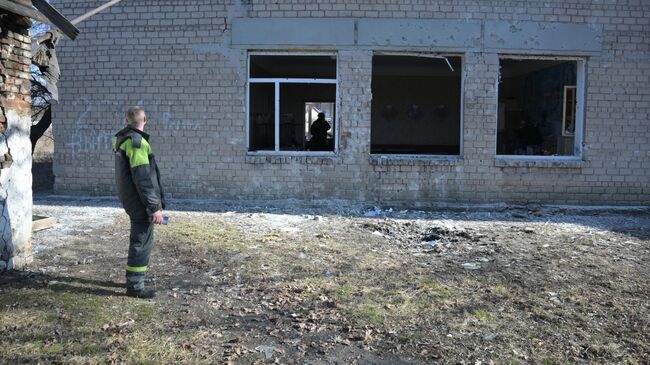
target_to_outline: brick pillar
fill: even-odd
[[[340,152],[343,163],[348,168],[345,172],[349,191],[342,193],[343,197],[361,200],[366,200],[369,189],[376,187],[368,184],[368,174],[373,170],[368,161],[368,156],[370,152],[370,128],[371,100],[372,50],[340,50],[339,55],[339,95],[341,107],[340,114]]]
[[[0,271],[24,268],[32,259],[31,237],[32,209],[31,145],[29,137],[31,124],[30,89],[31,39],[29,33],[31,19],[0,10]]]

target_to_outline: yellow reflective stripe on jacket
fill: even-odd
[[[130,167],[134,168],[141,165],[145,165],[149,164],[149,155],[151,151],[151,148],[148,142],[143,138],[141,142],[141,146],[138,148],[133,147],[131,138],[128,138],[120,147],[121,150],[124,150],[129,160]]]
[[[127,271],[130,272],[145,272],[148,270],[148,266],[135,266],[137,267],[131,266],[127,266]]]

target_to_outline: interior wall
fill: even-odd
[[[576,61],[571,61],[528,74],[524,82],[524,112],[531,117],[531,121],[538,123],[541,127],[543,134],[547,136],[557,136],[561,135],[562,129],[562,122],[564,91],[564,86],[569,85],[576,85]]]
[[[403,145],[426,146],[460,146],[460,122],[461,86],[460,77],[407,76],[374,76],[372,83],[373,96],[371,116],[372,120],[371,141],[372,145]],[[412,109],[413,104],[419,106],[419,113]],[[386,109],[389,105],[394,109],[392,113]]]
[[[249,87],[249,103],[250,107],[249,118],[250,127],[249,132],[249,138],[250,150],[269,149],[274,150],[274,114],[275,99],[274,92],[274,84],[268,83],[251,83]]]
[[[500,132],[498,144],[500,148],[499,153],[513,153],[513,146],[518,145],[516,130],[520,125],[520,121],[524,120],[529,124],[537,126],[543,138],[542,148],[550,154],[566,154],[567,150],[564,145],[573,143],[573,138],[562,137],[562,124],[564,97],[564,86],[576,86],[576,78],[577,66],[575,61],[564,62],[560,61],[520,60],[521,65],[514,66],[509,70],[502,65],[502,74],[508,74],[515,68],[520,68],[515,77],[503,77],[499,87],[499,105],[506,108],[505,113],[505,130]],[[531,71],[521,71],[521,67],[528,62],[531,67]],[[550,67],[535,69],[542,62],[550,63]],[[569,148],[570,153],[574,152]],[[568,140],[563,142],[563,138]]]
[[[305,109],[304,104],[307,102],[336,102],[336,85],[332,84],[280,84],[280,133],[281,149],[298,150],[304,150],[305,136]],[[334,126],[332,122],[330,132],[334,132]],[[327,117],[336,117],[328,115]]]

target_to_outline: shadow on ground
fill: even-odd
[[[42,289],[47,288],[55,292],[60,291],[75,294],[89,294],[101,296],[120,296],[125,295],[124,288],[124,283],[102,280],[90,279],[71,276],[55,276],[42,273],[25,271],[21,272],[15,271],[0,275],[0,290],[33,289]]]

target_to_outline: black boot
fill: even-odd
[[[135,289],[127,288],[126,295],[132,297],[137,298],[148,299],[156,297],[157,293],[155,290],[149,289],[138,289],[140,290]]]

